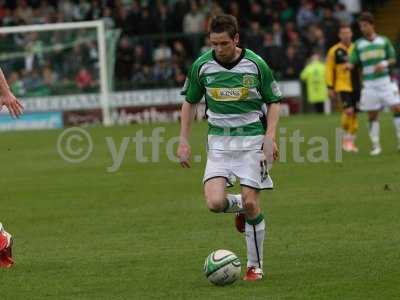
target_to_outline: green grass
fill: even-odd
[[[281,119],[281,124],[290,133],[299,128],[307,140],[313,136],[323,136],[329,138],[330,154],[328,163],[294,163],[292,159],[275,165],[272,172],[276,187],[274,191],[263,192],[262,205],[268,222],[268,238],[265,244],[265,263],[266,279],[257,283],[237,282],[231,286],[221,288],[212,286],[202,273],[203,260],[211,251],[219,248],[233,250],[245,262],[245,249],[244,238],[234,230],[232,216],[207,212],[202,195],[202,178],[204,162],[193,164],[191,169],[184,170],[167,159],[163,150],[160,163],[137,163],[133,144],[129,145],[126,157],[119,171],[112,173],[106,171],[112,162],[104,137],[112,136],[118,147],[123,137],[133,136],[142,128],[147,136],[155,126],[166,126],[166,137],[178,136],[178,124],[170,124],[88,129],[93,139],[94,149],[88,160],[79,164],[65,163],[56,152],[56,144],[60,131],[0,133],[0,219],[15,238],[14,253],[16,264],[13,268],[0,270],[1,299],[258,299],[398,299],[400,292],[400,221],[400,153],[396,152],[394,134],[390,115],[384,115],[381,124],[383,154],[378,157],[368,157],[369,146],[364,115],[361,121],[359,144],[360,154],[343,154],[343,162],[334,162],[334,129],[338,123],[338,117],[304,116]],[[204,155],[205,123],[198,123],[193,127],[192,153]],[[301,149],[304,154],[311,147],[304,144]],[[289,148],[287,158],[293,157]],[[149,153],[150,147],[145,147],[145,153]]]

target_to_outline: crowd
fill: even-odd
[[[213,15],[223,12],[232,14],[238,19],[241,29],[241,45],[256,51],[267,61],[279,79],[297,79],[311,53],[317,51],[324,53],[335,41],[339,23],[352,23],[356,14],[361,10],[361,2],[356,0],[267,0],[251,1],[223,0],[219,1],[205,0],[190,1],[186,0],[90,0],[66,0],[62,1],[50,0],[20,0],[14,1],[0,0],[0,21],[3,26],[8,26],[103,19],[108,29],[121,29],[121,34],[116,46],[114,75],[115,89],[121,90],[167,86],[181,86],[185,79],[185,75],[193,59],[210,48],[206,33],[209,20]],[[83,91],[91,91],[98,86],[98,52],[95,38],[72,43],[58,51],[54,51],[54,47],[64,36],[56,35],[47,41],[41,40],[33,33],[28,35],[0,36],[0,55],[10,51],[10,45],[13,52],[32,53],[13,60],[2,58],[1,63],[6,65],[6,72],[11,72],[11,84],[19,95],[27,94],[54,94],[63,86],[62,92],[79,89]],[[53,50],[45,51],[51,44]]]

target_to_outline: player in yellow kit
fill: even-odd
[[[350,25],[341,25],[339,32],[339,37],[340,41],[329,49],[326,64],[326,80],[329,91],[329,95],[332,100],[338,98],[342,106],[341,126],[342,126],[344,132],[343,139],[343,150],[349,152],[358,152],[358,149],[354,143],[358,129],[357,110],[357,105],[359,97],[359,83],[358,74],[355,69],[352,71],[347,68],[348,58],[353,46],[352,41],[352,31]]]

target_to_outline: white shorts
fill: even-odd
[[[387,83],[377,86],[368,86],[363,88],[361,92],[360,110],[365,111],[376,111],[380,110],[384,107],[389,106],[389,107],[400,104],[400,100],[399,91],[397,84],[393,82],[389,82],[391,83]]]
[[[231,151],[209,150],[208,153],[207,162],[204,176],[203,183],[213,178],[220,177],[226,178],[228,184],[232,184],[232,177],[238,178],[241,186],[248,186],[257,189],[273,189],[273,181],[269,175],[266,167],[262,160],[263,158],[263,154],[262,150]]]

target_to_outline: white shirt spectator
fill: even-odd
[[[191,11],[187,13],[184,17],[183,24],[183,31],[186,33],[200,33],[204,32],[204,27],[205,17],[203,13],[199,11],[196,2],[193,1],[191,4]]]
[[[347,11],[352,12],[350,13],[356,14],[361,12],[361,5],[360,0],[339,0],[339,2],[345,5]]]
[[[163,43],[161,43],[159,47],[154,50],[153,57],[154,61],[163,61],[171,59],[172,55],[172,51],[170,47],[169,47]]]

